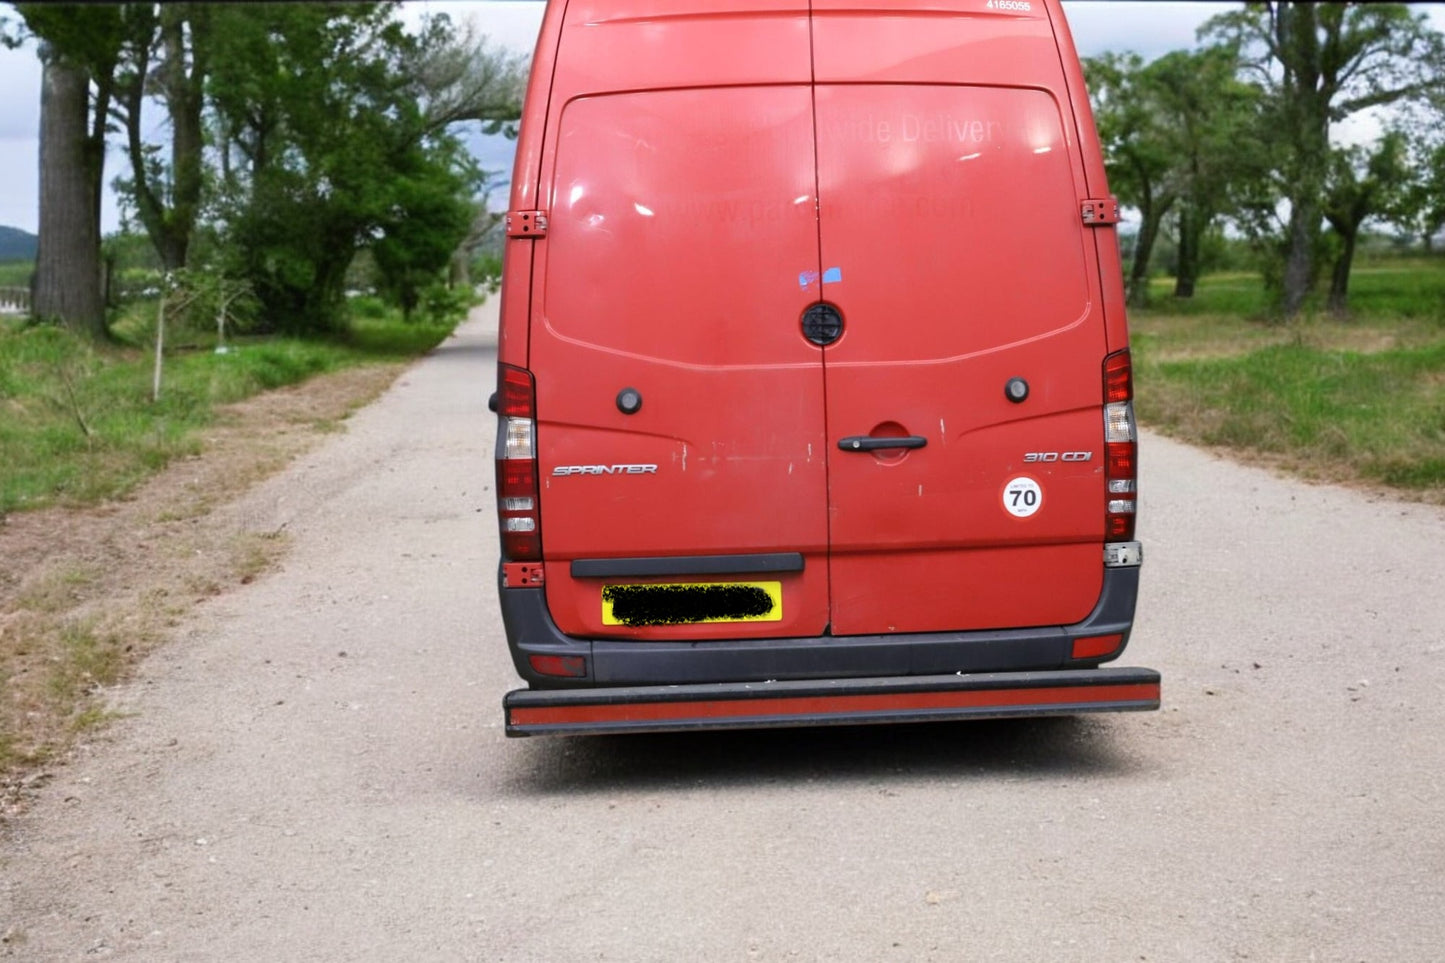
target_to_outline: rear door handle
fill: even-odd
[[[887,437],[863,436],[852,436],[839,439],[838,446],[843,451],[872,451],[886,449],[915,449],[924,447],[927,442],[925,437],[919,436]]]

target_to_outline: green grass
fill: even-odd
[[[1268,310],[1268,299],[1258,275],[1250,273],[1228,273],[1208,276],[1198,281],[1194,297],[1186,299],[1176,299],[1173,295],[1175,283],[1173,278],[1152,278],[1149,287],[1149,311],[1183,317],[1218,314],[1243,318],[1263,316]]]
[[[29,261],[0,261],[0,287],[28,287],[34,268],[34,263]]]
[[[1162,363],[1148,370],[1148,389],[1141,391],[1140,418],[1170,431],[1186,430],[1198,442],[1285,456],[1327,478],[1347,465],[1360,477],[1398,487],[1420,489],[1445,485],[1445,343],[1419,348],[1400,348],[1371,353],[1320,349],[1297,344],[1274,345],[1234,357]]]
[[[1349,309],[1353,316],[1370,319],[1403,318],[1442,320],[1445,309],[1445,256],[1359,260],[1352,269],[1349,290]],[[1257,273],[1235,272],[1210,275],[1200,280],[1194,298],[1175,299],[1173,278],[1153,278],[1150,283],[1149,312],[1181,317],[1222,314],[1244,319],[1268,319],[1270,312],[1270,300]],[[1324,311],[1328,278],[1322,278],[1320,288],[1306,302],[1307,314]]]
[[[140,341],[145,331],[139,324],[117,326],[133,344],[96,347],[56,327],[0,323],[0,513],[55,504],[85,504],[120,496],[173,459],[198,451],[198,430],[213,419],[217,407],[347,366],[409,359],[430,350],[450,332],[450,326],[404,325],[391,317],[358,321],[344,339],[327,341],[271,338],[231,339],[224,355],[213,351],[214,332],[179,336],[172,342],[182,345],[165,356],[160,401],[152,402],[153,350]]]
[[[1289,323],[1265,322],[1265,296],[1259,280],[1240,275],[1204,278],[1192,305],[1165,295],[1131,317],[1140,421],[1186,441],[1252,453],[1316,479],[1381,484],[1445,502],[1445,258],[1417,258],[1368,264],[1357,270],[1351,284],[1350,315],[1342,319],[1315,313]]]
[[[1445,258],[1437,257],[1360,264],[1353,269],[1350,282],[1349,297],[1351,311],[1360,316],[1379,319],[1395,317],[1402,318],[1430,319],[1445,325]]]

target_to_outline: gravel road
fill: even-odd
[[[1445,511],[1285,480],[1147,434],[1142,445],[1144,596],[1126,662],[1162,670],[1165,706],[1159,713],[990,723],[560,740],[505,740],[499,700],[515,684],[495,608],[490,393],[495,339],[494,300],[332,441],[226,510],[245,528],[291,532],[295,546],[280,572],[206,604],[112,701],[124,717],[83,757],[59,770],[0,844],[0,957],[35,960],[243,961],[900,960],[1440,960],[1445,953]]]

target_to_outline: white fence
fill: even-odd
[[[29,289],[24,287],[0,287],[0,315],[25,315],[30,313],[31,301]]]

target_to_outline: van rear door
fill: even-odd
[[[1105,344],[1092,239],[1080,219],[1084,177],[1053,36],[1039,4],[1032,13],[993,17],[982,0],[974,12],[847,16],[839,0],[816,0],[814,22],[821,251],[825,297],[844,317],[844,335],[825,350],[833,632],[841,635],[1067,624],[1085,618],[1100,594],[1103,531],[1102,366]],[[1009,401],[1004,386],[1015,377],[1030,385],[1024,402]],[[893,435],[923,447],[868,448]]]
[[[633,17],[621,4],[569,6],[562,40],[567,66],[553,84],[565,103],[550,124],[541,180],[550,187],[547,234],[537,244],[529,365],[536,373],[537,448],[548,610],[562,632],[587,637],[698,639],[819,635],[827,624],[827,497],[821,349],[799,336],[799,318],[816,295],[804,282],[818,273],[816,174],[806,6],[770,0],[749,15],[718,14],[705,3],[652,4]],[[621,623],[603,603],[610,583],[763,583],[782,602],[763,618],[649,626]],[[606,62],[605,89],[589,92],[594,57]],[[630,388],[640,397],[635,411],[623,396]]]

